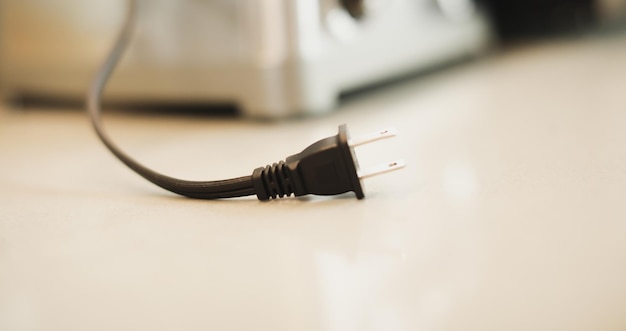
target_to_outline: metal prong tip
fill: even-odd
[[[389,128],[381,130],[359,137],[351,138],[348,142],[348,146],[355,147],[366,144],[383,139],[395,137],[397,134],[397,130],[394,128]]]
[[[370,168],[366,170],[359,170],[357,174],[359,179],[363,179],[379,175],[386,173],[404,168],[406,165],[405,161],[401,159],[401,160],[394,161],[387,163],[378,165]]]

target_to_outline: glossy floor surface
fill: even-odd
[[[316,139],[335,133],[338,124],[348,123],[355,136],[395,124],[401,136],[358,149],[362,167],[404,156],[408,164],[406,169],[365,181],[366,200],[358,201],[351,194],[333,198],[310,197],[261,203],[254,198],[218,201],[189,200],[165,193],[126,169],[106,151],[96,139],[84,113],[74,110],[8,108],[0,110],[0,330],[10,330],[622,330],[626,327],[626,38],[614,36],[520,46],[492,58],[462,65],[350,98],[334,113],[324,116],[273,123],[204,116],[183,116],[117,111],[106,115],[106,124],[115,140],[139,160],[166,174],[191,179],[217,179],[249,174],[255,168],[295,153]]]

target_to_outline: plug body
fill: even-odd
[[[360,175],[359,167],[352,142],[345,124],[339,127],[338,134],[320,140],[312,144],[299,153],[289,156],[286,160],[261,168],[255,169],[252,176],[253,184],[259,200],[266,200],[285,197],[290,195],[301,196],[309,194],[322,195],[335,195],[353,191],[358,199],[364,198]],[[362,140],[360,144],[393,136],[390,130],[385,130],[372,137]],[[402,167],[400,162],[389,163],[389,167],[378,172],[384,172]],[[371,176],[372,172],[366,175]]]

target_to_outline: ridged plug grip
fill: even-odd
[[[280,161],[279,163],[274,163],[273,165],[255,169],[253,173],[253,183],[259,200],[266,200],[286,197],[294,193],[291,178],[292,178],[290,169],[286,165],[284,161]]]

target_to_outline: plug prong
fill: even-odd
[[[404,160],[400,159],[400,160],[393,161],[385,164],[381,164],[370,168],[366,170],[359,170],[357,174],[358,174],[359,179],[363,179],[375,176],[386,173],[404,168],[406,164]]]
[[[397,130],[394,128],[389,128],[381,130],[366,135],[349,139],[348,143],[350,147],[355,147],[383,139],[395,137],[397,134]]]

